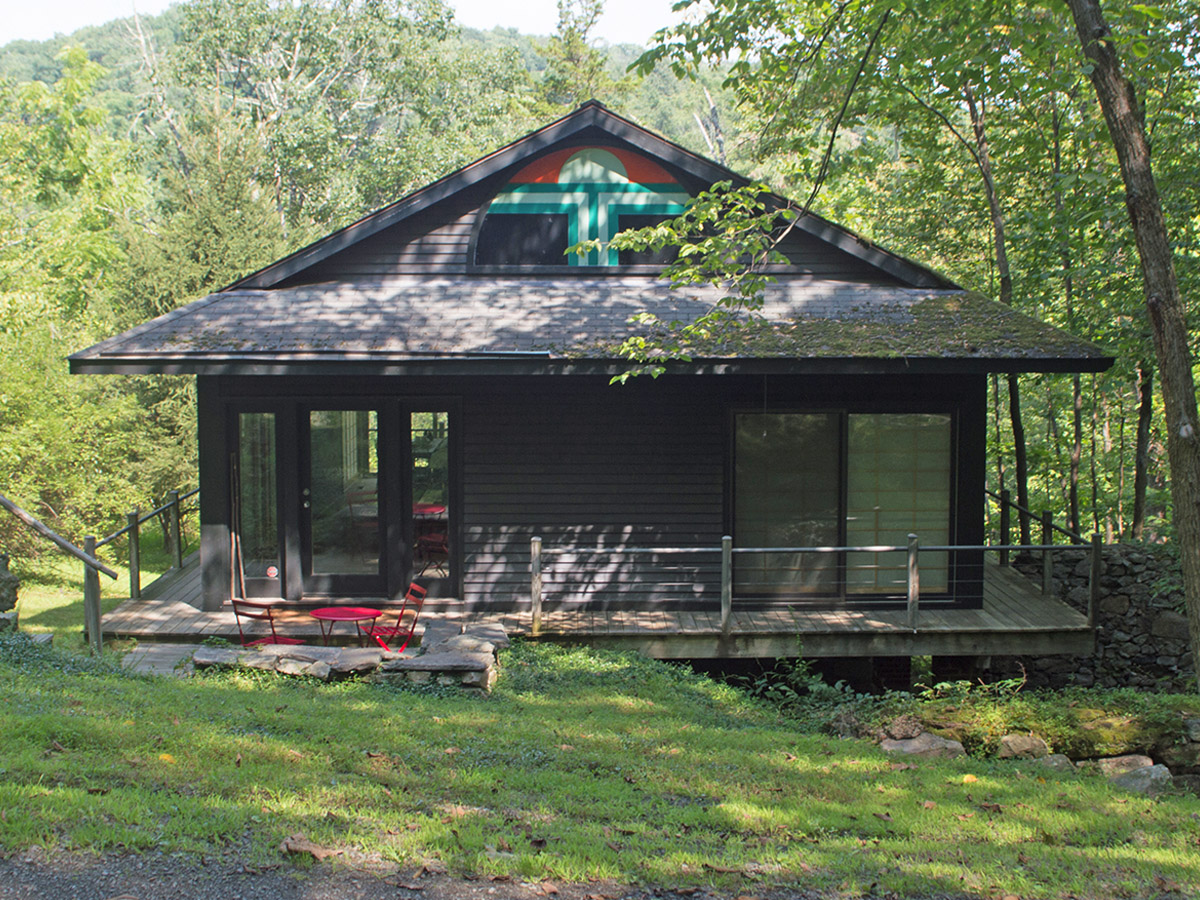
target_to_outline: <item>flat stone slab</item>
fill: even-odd
[[[897,752],[925,758],[950,758],[964,755],[965,751],[961,743],[957,741],[943,738],[929,732],[925,732],[914,738],[902,740],[886,739],[880,743],[880,748],[888,752]]]
[[[495,646],[492,642],[477,636],[470,631],[465,631],[464,633],[451,637],[437,645],[430,648],[430,652],[441,652],[450,651],[493,654],[495,650]]]
[[[507,634],[501,625],[494,623],[473,625],[466,628],[463,633],[491,643],[496,649],[506,649],[511,645]],[[1200,719],[1196,723],[1200,726]]]
[[[462,633],[462,628],[459,624],[434,619],[426,624],[420,643],[421,648],[426,650],[449,639]]]
[[[1143,767],[1116,775],[1109,779],[1110,783],[1117,787],[1133,792],[1148,794],[1160,793],[1169,789],[1172,785],[1172,775],[1167,767],[1161,764]]]
[[[413,658],[398,660],[384,664],[383,669],[387,671],[412,671],[449,672],[482,671],[491,668],[493,659],[491,654],[446,651],[448,652],[427,653]]]

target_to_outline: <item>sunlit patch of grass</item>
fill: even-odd
[[[776,713],[724,685],[639,657],[521,645],[503,656],[503,677],[492,697],[476,698],[445,690],[407,690],[356,683],[322,685],[258,673],[217,675],[180,681],[129,676],[113,666],[39,650],[12,639],[0,642],[0,732],[0,847],[11,850],[37,845],[105,850],[150,848],[205,855],[233,852],[278,862],[280,841],[299,832],[318,844],[409,867],[440,859],[455,873],[573,881],[601,878],[673,886],[781,884],[854,893],[983,893],[1085,898],[1154,892],[1157,878],[1193,888],[1200,886],[1200,801],[1183,797],[1149,800],[1114,791],[1100,778],[1057,775],[1030,763],[979,761],[899,763],[868,744],[805,734]]]

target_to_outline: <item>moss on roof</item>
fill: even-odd
[[[772,322],[760,317],[742,318],[707,340],[689,343],[686,354],[695,359],[744,358],[975,358],[1025,359],[1042,358],[1103,358],[1108,354],[1100,347],[973,292],[935,293],[910,303],[851,305],[836,316],[798,318]],[[623,340],[618,337],[596,339],[562,351],[565,356],[580,357],[615,356]],[[631,326],[628,335],[643,334],[652,341],[661,341],[672,334],[672,328],[659,323],[648,331]]]

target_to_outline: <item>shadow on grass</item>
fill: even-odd
[[[493,696],[477,699],[443,689],[405,690],[356,682],[326,685],[241,672],[182,681],[132,678],[102,668],[59,671],[54,654],[0,653],[0,674],[9,702],[0,717],[8,741],[0,749],[0,807],[24,812],[0,823],[0,845],[16,849],[46,835],[66,846],[200,852],[241,844],[249,834],[259,861],[278,861],[278,845],[299,832],[318,844],[408,865],[439,857],[455,872],[575,881],[604,877],[667,886],[714,884],[733,889],[766,882],[858,893],[889,890],[916,894],[1009,893],[1047,897],[1145,895],[1159,879],[1200,886],[1200,860],[1193,853],[1200,803],[1180,798],[1158,803],[1116,794],[1101,782],[970,760],[898,766],[869,745],[805,735],[731,689],[677,668],[631,656],[530,645],[505,653],[502,680]]]

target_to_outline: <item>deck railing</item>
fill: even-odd
[[[198,503],[184,508],[183,502],[199,494],[199,487],[185,493],[175,490],[168,491],[166,503],[144,514],[135,508],[127,514],[127,525],[100,539],[90,535],[84,538],[84,550],[94,557],[98,549],[111,543],[119,537],[128,536],[128,556],[131,599],[141,599],[141,525],[156,517],[165,516],[165,537],[172,564],[168,571],[183,569],[183,540],[182,517],[198,509]],[[100,633],[100,586],[97,571],[85,565],[84,586],[85,616],[89,640],[98,653],[102,648]]]
[[[666,555],[699,554],[720,555],[720,630],[725,636],[730,633],[733,611],[734,556],[762,554],[877,554],[886,553],[905,554],[903,590],[906,604],[906,625],[914,631],[919,630],[921,605],[921,553],[997,553],[1003,565],[1016,553],[1040,553],[1042,560],[1042,594],[1048,597],[1052,594],[1053,552],[1085,547],[1089,560],[1089,586],[1086,613],[1088,627],[1094,627],[1100,587],[1102,545],[1099,534],[1093,535],[1092,540],[1069,545],[1052,543],[1055,527],[1048,517],[1043,517],[1043,544],[921,545],[918,534],[909,534],[907,545],[784,547],[733,547],[732,536],[724,536],[719,546],[677,547],[544,547],[542,537],[531,537],[531,632],[536,635],[541,631],[543,614],[544,578],[548,557],[582,554],[609,556],[626,555]],[[1059,528],[1069,536],[1079,537]]]
[[[99,573],[103,573],[115,580],[119,574],[100,561],[95,555],[96,547],[94,542],[89,546],[87,538],[84,548],[79,548],[60,536],[43,523],[5,497],[0,494],[0,507],[7,510],[40,535],[53,543],[64,551],[82,561],[85,567],[85,588],[89,581],[93,581],[95,585],[94,594],[90,601],[85,589],[85,634],[92,649],[98,656],[102,651],[100,632]]]

